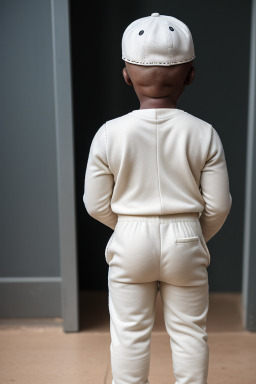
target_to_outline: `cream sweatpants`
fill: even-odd
[[[208,369],[209,361],[208,336],[206,330],[206,322],[209,302],[208,267],[210,263],[210,254],[203,236],[198,213],[183,213],[177,214],[154,216],[135,216],[119,215],[116,227],[107,244],[105,251],[106,260],[109,266],[108,273],[110,328],[111,341],[110,348],[112,373],[113,379],[112,384],[149,384],[150,350],[151,334],[155,317],[155,303],[158,291],[160,292],[166,329],[169,336],[173,363],[173,370],[176,380],[176,384],[207,384]]]

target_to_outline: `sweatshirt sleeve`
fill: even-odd
[[[96,133],[92,141],[89,153],[85,176],[83,201],[88,214],[98,221],[111,228],[114,229],[117,222],[118,215],[111,210],[111,197],[113,192],[114,182],[114,176],[110,170],[108,164],[106,150],[106,146],[105,125],[104,123]]]
[[[205,208],[199,219],[201,224],[202,231],[206,242],[208,242],[222,227],[230,211],[232,203],[232,199],[229,188],[229,179],[225,157],[223,146],[220,138],[216,130],[212,127],[211,141],[206,162],[201,172],[201,193],[205,203]]]

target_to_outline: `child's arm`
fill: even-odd
[[[105,125],[104,123],[96,133],[92,141],[89,154],[85,176],[84,191],[83,200],[87,211],[90,216],[111,228],[114,229],[116,225],[118,215],[111,210],[111,199],[114,183],[114,177],[108,166],[106,151],[106,146]]]
[[[201,193],[205,202],[205,209],[200,217],[200,221],[205,240],[207,242],[221,229],[230,211],[232,203],[232,198],[229,189],[229,180],[227,168],[224,151],[221,140],[216,130],[212,126],[212,135],[207,160],[204,167],[201,172]]]

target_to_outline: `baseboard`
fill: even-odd
[[[12,318],[57,317],[61,317],[61,277],[52,277],[24,278],[14,277],[12,278],[0,278],[0,317],[5,318]]]

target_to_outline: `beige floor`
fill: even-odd
[[[61,319],[48,319],[0,320],[0,384],[16,383],[21,384],[111,384],[112,377],[111,372],[109,348],[110,342],[107,292],[84,292],[81,296],[81,305],[83,312],[81,319],[81,332],[65,334],[62,330]],[[248,332],[242,329],[241,311],[241,294],[210,294],[210,305],[207,328],[209,337],[210,360],[208,384],[256,384],[256,333]],[[156,319],[152,335],[151,348],[150,384],[174,384],[169,339],[164,327],[160,297],[158,294]]]

